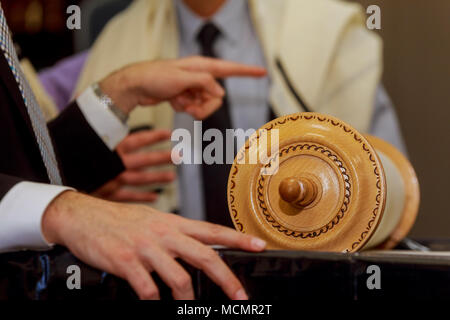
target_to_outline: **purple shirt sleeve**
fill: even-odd
[[[77,83],[79,76],[88,56],[89,51],[84,51],[69,57],[62,60],[53,66],[45,69],[39,72],[39,78],[44,88],[53,100],[60,111],[64,109],[67,106],[71,99]]]

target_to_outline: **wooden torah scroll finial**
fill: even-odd
[[[307,206],[312,203],[315,199],[317,195],[317,187],[314,182],[307,178],[303,177],[304,178],[289,177],[282,180],[279,186],[279,190],[280,196],[283,200],[299,208],[303,208]]]
[[[266,239],[269,249],[311,250],[349,252],[373,248],[392,248],[409,232],[415,219],[419,202],[419,191],[417,178],[411,165],[405,157],[393,147],[373,137],[366,137],[344,122],[331,116],[315,113],[298,113],[281,117],[266,124],[248,139],[237,155],[230,172],[227,195],[230,215],[237,230]],[[251,159],[259,155],[259,163],[245,163],[245,159]],[[266,141],[269,136],[279,137],[278,141]],[[272,151],[272,146],[277,146],[276,150]]]

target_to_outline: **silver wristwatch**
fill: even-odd
[[[93,83],[92,88],[96,96],[100,99],[102,103],[112,111],[123,124],[126,124],[128,119],[128,115],[122,111],[119,107],[117,107],[109,96],[102,91],[98,83]]]

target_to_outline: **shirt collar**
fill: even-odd
[[[240,31],[248,16],[248,10],[247,1],[241,0],[227,0],[220,10],[209,20],[213,23],[220,29],[226,40],[236,43],[239,39]],[[180,33],[181,41],[196,41],[196,37],[201,28],[207,20],[194,13],[190,8],[185,5],[183,0],[176,0],[176,4]]]

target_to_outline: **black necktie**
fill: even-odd
[[[231,164],[226,164],[226,143],[232,143],[232,141],[226,141],[226,128],[232,128],[227,98],[225,96],[223,100],[223,105],[212,115],[203,121],[203,132],[212,128],[217,129],[221,132],[223,139],[223,164],[206,164],[203,159],[202,172],[206,220],[215,223],[228,226],[232,226],[231,218],[228,212],[227,195],[227,186],[229,171],[231,168]],[[214,44],[220,35],[220,31],[213,23],[206,23],[197,35],[197,40],[201,48],[201,52],[203,56],[212,57],[218,57],[214,51]],[[212,142],[207,141],[203,143],[203,149]],[[218,82],[224,87],[223,80]]]

